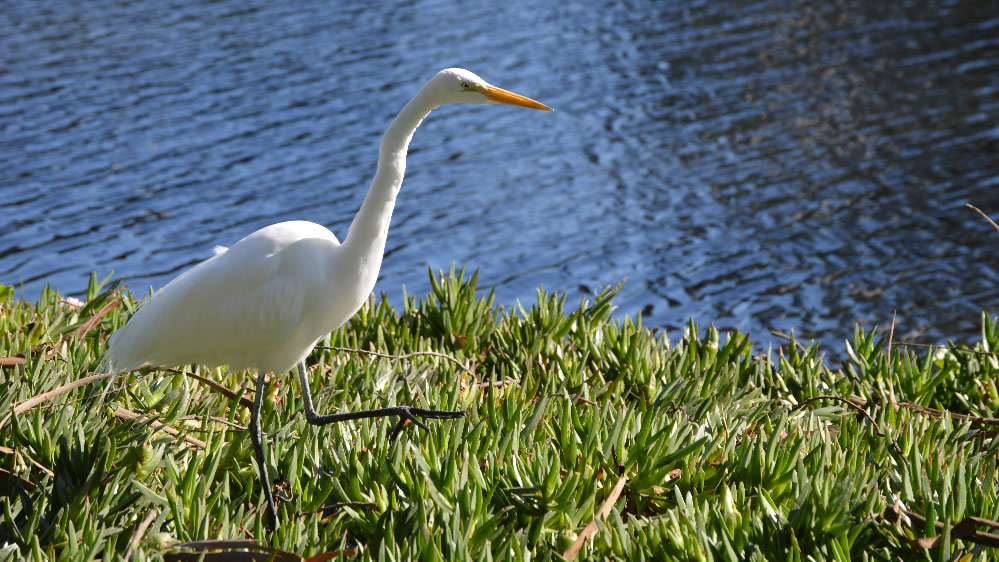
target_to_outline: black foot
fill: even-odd
[[[424,430],[430,430],[422,421],[416,418],[437,419],[459,419],[467,416],[469,412],[463,411],[447,411],[431,410],[406,406],[395,406],[393,414],[400,418],[389,438],[390,441],[395,439],[409,420]]]

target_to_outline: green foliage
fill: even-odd
[[[3,421],[0,428],[0,558],[67,559],[161,559],[170,541],[254,538],[307,557],[327,552],[381,560],[558,559],[600,510],[621,474],[628,478],[621,495],[580,554],[587,559],[704,560],[999,559],[986,548],[949,534],[965,516],[999,519],[997,449],[994,431],[956,414],[996,418],[999,324],[983,315],[981,343],[917,354],[857,328],[841,371],[825,367],[818,346],[792,342],[775,352],[758,351],[746,336],[688,327],[673,340],[629,318],[611,319],[613,287],[567,311],[565,296],[539,292],[536,303],[505,311],[477,290],[477,273],[431,274],[432,292],[421,299],[405,295],[399,312],[385,299],[374,299],[322,344],[400,355],[428,350],[453,356],[416,355],[399,361],[317,347],[309,359],[311,380],[320,412],[347,411],[401,403],[471,412],[464,420],[433,423],[429,433],[410,427],[390,442],[391,420],[366,420],[316,428],[301,416],[296,377],[278,376],[262,410],[272,474],[276,476],[280,528],[268,539],[252,448],[244,430],[249,414],[239,402],[192,377],[166,370],[124,376],[112,395],[107,385],[80,388]],[[92,277],[86,305],[76,307],[46,288],[35,304],[18,300],[0,285],[0,355],[9,359],[0,370],[0,412],[11,413],[15,404],[100,370],[108,335],[124,323],[135,302]],[[242,396],[250,395],[253,377],[222,368],[199,373]],[[927,519],[926,530],[889,522],[882,514],[895,503]],[[912,541],[941,531],[947,536],[936,546],[925,550]],[[164,424],[204,443],[195,446],[159,429]],[[934,417],[916,407],[950,411]],[[123,410],[147,416],[126,421]]]

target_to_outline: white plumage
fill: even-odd
[[[112,367],[117,371],[133,369],[146,361],[159,365],[202,364],[210,366],[228,365],[236,370],[249,368],[278,373],[287,372],[305,357],[319,339],[344,323],[363,303],[372,287],[345,279],[345,269],[330,266],[341,247],[335,236],[321,225],[303,221],[293,221],[270,225],[244,238],[227,250],[190,269],[172,281],[141,307],[125,327],[114,334],[110,341]]]
[[[393,208],[404,177],[408,145],[417,127],[433,108],[445,103],[500,103],[547,110],[551,108],[527,98],[490,85],[473,73],[460,69],[445,69],[432,78],[401,111],[382,137],[376,175],[342,245],[326,227],[306,221],[285,222],[265,227],[240,240],[230,248],[216,247],[214,256],[171,281],[137,312],[109,341],[109,360],[113,373],[131,370],[146,362],[164,366],[196,364],[258,370],[258,382],[249,426],[272,525],[276,525],[277,517],[266,467],[259,416],[267,372],[282,374],[298,365],[306,419],[314,426],[367,417],[398,416],[400,421],[409,420],[426,429],[417,418],[452,419],[464,416],[465,412],[428,410],[404,406],[321,415],[314,412],[304,360],[318,340],[345,323],[359,309],[373,289],[378,276]]]

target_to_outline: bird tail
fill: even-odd
[[[135,326],[129,326],[135,319],[134,315],[131,321],[111,335],[109,341],[108,352],[105,360],[106,372],[113,373],[114,377],[130,371],[142,364],[145,360],[140,352],[143,348],[141,340],[137,342]]]
[[[108,349],[101,361],[101,373],[108,375],[106,382],[97,386],[101,388],[100,394],[103,399],[113,396],[118,392],[115,386],[122,375],[130,372],[144,363],[146,351],[141,338],[137,337],[137,332],[141,332],[136,326],[142,322],[136,322],[137,310],[124,326],[115,331],[108,340]]]
[[[147,350],[145,343],[137,334],[142,323],[141,312],[146,303],[139,306],[126,323],[112,334],[108,341],[108,348],[101,362],[101,372],[109,375],[106,382],[101,385],[101,396],[105,398],[113,396],[117,393],[115,385],[122,375],[131,371],[145,362]]]

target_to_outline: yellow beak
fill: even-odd
[[[491,102],[505,104],[541,110],[553,111],[551,108],[530,98],[490,85],[483,88],[483,92]]]

